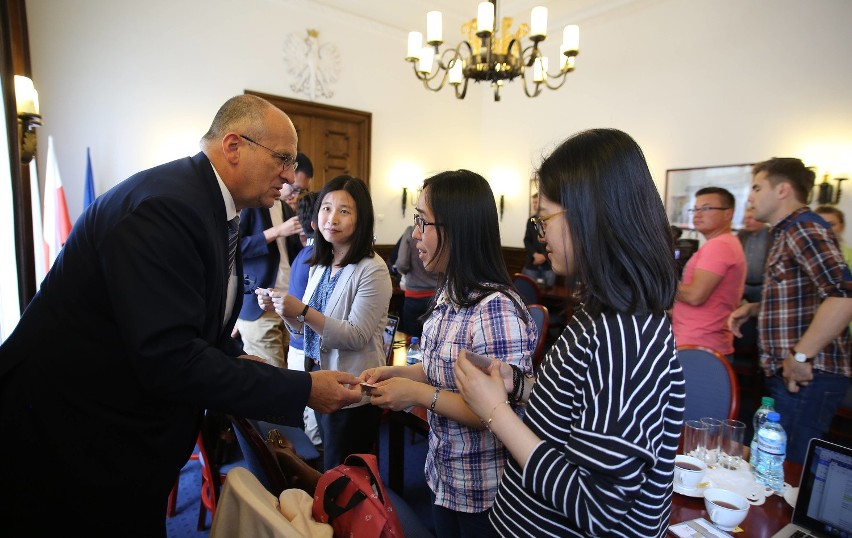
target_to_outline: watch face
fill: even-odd
[[[794,359],[798,362],[802,363],[807,362],[808,358],[805,354],[800,352],[796,352],[794,355]]]

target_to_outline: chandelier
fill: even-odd
[[[438,11],[427,12],[426,47],[421,32],[409,32],[406,60],[412,63],[416,77],[431,91],[439,91],[448,83],[453,86],[458,100],[465,97],[469,80],[479,82],[488,81],[494,89],[494,101],[500,101],[500,90],[505,83],[521,76],[526,96],[537,97],[544,87],[555,90],[564,84],[568,73],[573,71],[579,44],[579,27],[571,24],[564,28],[558,63],[560,69],[554,74],[548,73],[548,60],[539,49],[539,43],[545,40],[547,35],[547,8],[539,6],[532,9],[530,25],[522,23],[515,32],[511,32],[513,18],[503,17],[498,31],[495,27],[497,0],[479,3],[477,18],[462,25],[461,32],[469,38],[453,48],[441,49],[443,43],[442,28],[442,14]],[[521,40],[528,35],[532,44],[523,47]]]

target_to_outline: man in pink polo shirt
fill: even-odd
[[[685,266],[682,279],[679,285],[673,310],[673,329],[677,345],[691,344],[706,347],[726,355],[733,354],[733,335],[727,325],[727,318],[739,304],[743,293],[747,266],[742,245],[736,236],[731,233],[735,201],[733,195],[725,189],[717,187],[706,187],[697,191],[695,207],[691,210],[694,228],[705,236],[706,241]]]

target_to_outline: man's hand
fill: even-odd
[[[783,377],[787,385],[788,392],[797,393],[800,385],[805,386],[813,379],[813,369],[811,363],[801,363],[795,360],[791,351],[784,360],[783,365]]]
[[[289,219],[276,227],[276,232],[279,237],[286,237],[303,233],[302,227],[297,216],[294,216]]]
[[[540,265],[546,262],[547,260],[547,256],[541,253],[535,252],[537,253],[533,253],[532,259],[533,265]]]
[[[318,412],[325,413],[336,411],[347,405],[361,402],[362,396],[359,379],[350,373],[331,370],[319,370],[310,373],[312,380],[312,386],[307,405]]]
[[[732,312],[728,319],[728,327],[736,337],[743,337],[740,328],[749,318],[757,315],[760,307],[760,303],[745,303]]]

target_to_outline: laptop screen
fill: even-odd
[[[803,469],[802,478],[793,518],[793,523],[826,536],[850,536],[852,532],[852,449],[819,439],[812,439]]]
[[[388,313],[388,318],[384,333],[383,334],[383,347],[386,359],[386,364],[392,364],[393,346],[393,342],[399,321],[399,317]]]

